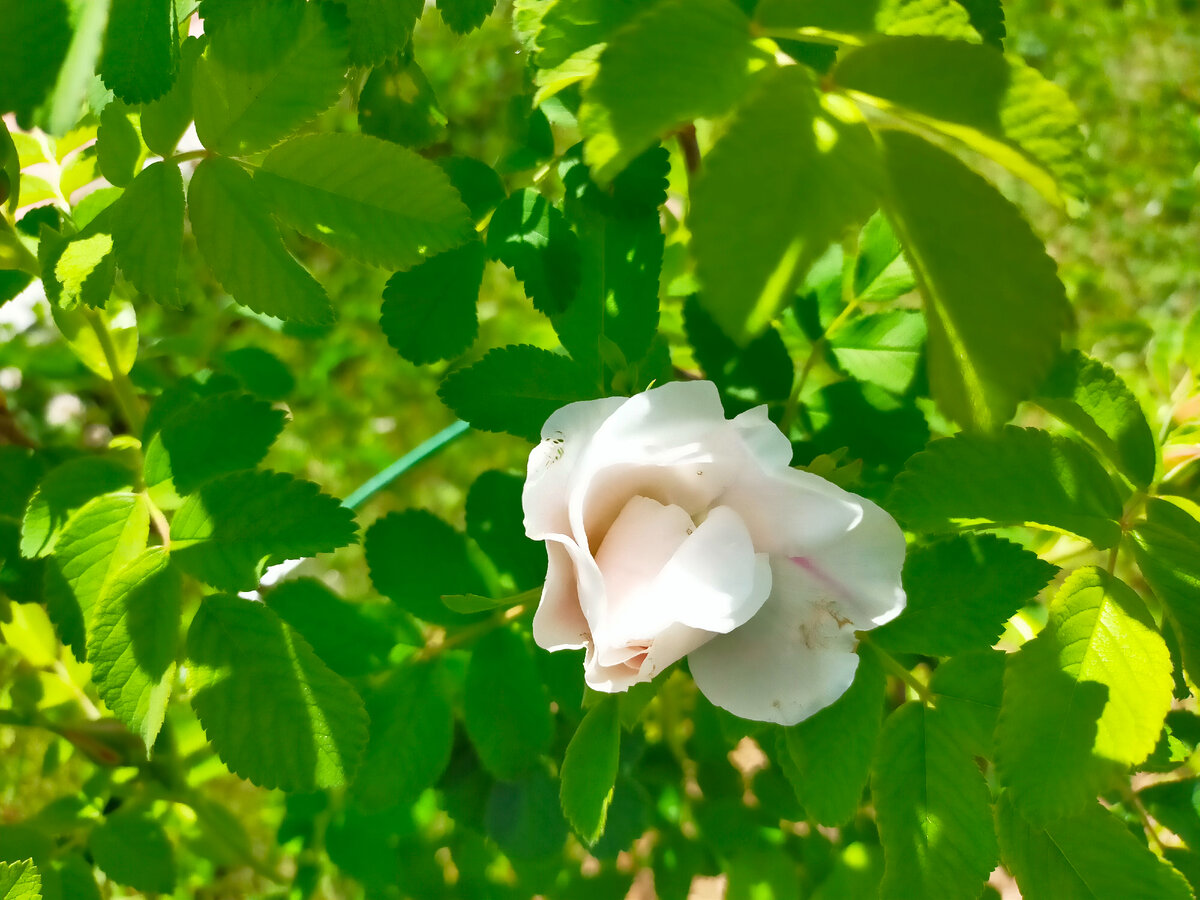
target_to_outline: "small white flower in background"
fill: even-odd
[[[874,628],[898,616],[905,603],[900,577],[906,542],[896,522],[879,507],[812,474],[790,468],[791,445],[760,406],[727,421],[711,381],[669,383],[636,396],[573,403],[553,413],[542,429],[542,442],[531,452],[523,497],[526,535],[546,542],[549,563],[546,583],[533,623],[534,640],[546,650],[586,648],[585,680],[593,689],[614,693],[648,680],[686,655],[698,688],[714,703],[741,717],[791,725],[833,703],[850,686],[858,663],[854,631]]]

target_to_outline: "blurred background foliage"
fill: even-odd
[[[1114,365],[1149,407],[1175,389],[1165,360],[1177,358],[1183,324],[1200,305],[1200,8],[1195,0],[1005,0],[1010,48],[1066,89],[1081,111],[1093,181],[1088,204],[1072,218],[1022,194],[1023,205],[1057,260],[1079,320],[1078,347]],[[417,368],[389,347],[377,323],[385,275],[293,235],[292,248],[326,287],[340,315],[327,329],[286,326],[231,306],[187,249],[182,259],[194,269],[195,299],[186,311],[140,304],[142,345],[132,379],[151,390],[187,375],[202,379],[232,374],[270,380],[293,419],[264,464],[308,478],[340,498],[454,420],[435,394],[441,373],[455,362]],[[427,129],[429,155],[463,154],[488,161],[516,188],[533,176],[548,137],[560,153],[577,138],[542,119],[522,119],[532,88],[521,47],[512,32],[506,3],[466,38],[452,34],[431,6],[416,31],[413,50],[434,99],[424,120],[403,126]],[[103,382],[88,373],[58,335],[44,306],[34,307],[32,325],[9,308],[0,327],[0,388],[16,427],[41,446],[105,446],[112,432]],[[235,778],[214,758],[192,771],[194,780],[242,822],[188,822],[179,849],[199,848],[182,869],[208,884],[196,897],[242,897],[262,888],[253,867],[219,865],[238,861],[238,851],[211,849],[231,835],[261,859],[306,799],[268,793]],[[528,444],[506,435],[471,432],[372,499],[361,511],[362,528],[393,509],[426,508],[462,527],[466,491],[480,473],[492,468],[523,470]],[[70,794],[93,769],[73,745],[41,730],[0,728],[0,824],[23,820],[56,797]],[[554,348],[558,342],[547,320],[530,308],[508,268],[489,262],[479,306],[480,330],[467,362],[498,345],[519,342]],[[359,545],[322,560],[318,574],[341,593],[352,598],[373,596]],[[680,368],[692,365],[682,338],[683,304],[673,299],[662,315]],[[88,166],[85,134],[68,135],[57,147],[64,170]],[[82,679],[67,669],[41,679],[40,690],[69,696]],[[209,753],[195,722],[178,734],[180,755]],[[0,645],[0,682],[18,691],[15,653]],[[353,871],[354,836],[329,834],[331,850],[340,841],[345,870]],[[345,102],[329,112],[331,130],[359,114]],[[437,829],[433,820],[410,826]]]

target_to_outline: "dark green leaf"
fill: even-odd
[[[457,34],[464,34],[479,27],[495,7],[496,0],[437,0],[437,7],[445,23]]]
[[[165,95],[143,107],[140,120],[142,137],[148,147],[156,154],[167,156],[173,152],[192,120],[193,77],[197,61],[203,52],[206,38],[189,37],[184,40],[180,52],[179,71],[170,89]]]
[[[16,112],[20,121],[27,123],[34,109],[39,106],[54,83],[66,54],[71,38],[67,4],[62,0],[0,0],[0,22],[4,23],[5,32],[14,38],[0,57],[0,113]]]
[[[226,369],[239,379],[245,389],[258,396],[271,401],[283,400],[296,388],[295,380],[288,368],[277,356],[262,348],[253,345],[226,351],[220,358]]]
[[[488,800],[484,822],[488,834],[507,856],[516,860],[541,859],[560,853],[567,834],[567,826],[561,811],[557,786],[550,776],[539,770],[516,782],[495,782]]]
[[[488,225],[487,246],[490,256],[512,268],[517,278],[523,282],[525,293],[537,309],[547,314],[563,312],[571,303],[579,287],[581,263],[579,242],[562,212],[534,189],[526,188],[512,194],[497,207]]]
[[[36,124],[55,137],[65,136],[78,122],[82,106],[88,96],[89,89],[97,83],[95,79],[96,62],[99,57],[109,10],[109,0],[98,0],[98,2],[71,2],[70,9],[71,38],[52,90],[38,113]],[[39,10],[44,4],[52,20],[56,17],[58,3],[47,3],[43,1],[31,7]],[[32,33],[37,35],[41,28],[33,27]],[[8,16],[3,16],[0,20],[9,22]]]
[[[210,41],[196,68],[193,98],[197,134],[206,148],[226,155],[244,155],[268,148],[333,104],[342,90],[346,68],[347,46],[345,18],[335,14],[332,5],[294,0],[253,0],[233,7],[206,31]]]
[[[993,736],[1002,700],[1007,653],[991,649],[960,654],[938,666],[929,684],[946,726],[972,755],[989,759],[993,758]]]
[[[1165,499],[1152,498],[1147,503],[1145,521],[1138,524],[1133,533],[1133,543],[1140,570],[1163,605],[1178,637],[1185,667],[1193,680],[1200,678],[1200,522],[1184,509]]]
[[[888,211],[924,294],[928,334],[929,380],[934,397],[945,412],[965,426],[991,430],[1012,417],[1018,402],[1031,396],[1052,366],[1071,312],[1053,262],[1015,206],[953,157],[904,132],[887,132],[882,136],[889,184]]]
[[[706,160],[703,176],[696,184],[690,221],[702,302],[727,334],[742,344],[763,330],[792,298],[797,283],[812,262],[849,226],[868,217],[876,205],[880,177],[876,150],[864,123],[844,121],[821,102],[813,79],[802,66],[787,66],[763,81]],[[761,178],[764,169],[774,174],[769,183]]]
[[[0,206],[6,205],[10,215],[15,215],[19,204],[21,175],[21,160],[6,123],[0,120],[0,180],[4,188],[0,193]],[[0,283],[0,305],[8,299],[4,286]]]
[[[505,199],[506,193],[504,185],[496,171],[486,164],[471,157],[463,156],[450,156],[438,159],[437,163],[446,173],[474,220],[478,221],[482,219]]]
[[[497,778],[511,778],[520,776],[539,764],[539,757],[548,751],[553,734],[548,697],[529,647],[521,635],[509,629],[498,629],[475,645],[467,672],[463,701],[463,722],[482,763]]]
[[[21,524],[20,555],[30,558],[44,556],[52,552],[59,537],[70,516],[86,502],[99,495],[130,488],[133,483],[133,476],[129,469],[117,461],[101,457],[84,457],[69,461],[51,470],[37,485],[37,489],[30,499]]]
[[[349,20],[349,38],[350,62],[357,66],[376,66],[397,55],[408,43],[414,27],[424,8],[423,0],[344,0]]]
[[[978,40],[965,9],[947,0],[793,0],[761,0],[757,5],[756,20],[765,28],[782,32],[789,32],[800,38],[809,37],[828,38],[853,44],[861,43],[860,37],[879,34],[912,34],[937,35],[962,40]]]
[[[446,140],[447,119],[422,69],[412,60],[405,60],[402,56],[374,69],[364,85],[358,99],[358,122],[363,133],[416,149]]]
[[[996,811],[997,829],[1005,864],[1015,877],[1025,900],[1189,900],[1193,894],[1180,874],[1161,861],[1113,815],[1093,801],[1080,815],[1055,820],[1040,828],[1023,819],[1008,792],[999,798]]]
[[[536,441],[543,423],[556,410],[567,403],[597,397],[598,388],[570,358],[527,345],[512,345],[493,350],[472,366],[454,371],[443,382],[438,394],[443,402],[474,427],[490,431],[503,431]]]
[[[856,318],[835,331],[830,341],[830,347],[839,366],[856,379],[873,383],[895,394],[905,395],[910,392],[921,373],[927,330],[925,319],[920,313],[906,310],[889,310]]]
[[[471,232],[467,210],[441,169],[408,149],[366,135],[320,134],[292,138],[269,153],[255,177],[255,184],[282,220],[307,236],[370,263],[400,270],[463,242]]]
[[[1126,767],[1142,762],[1154,748],[1171,702],[1172,682],[1169,652],[1140,598],[1122,582],[1098,568],[1077,569],[1063,585],[1050,607],[1049,621],[1039,636],[1011,657],[1005,679],[1005,693],[996,732],[996,760],[999,777],[1025,815],[1038,822],[1078,813]]]
[[[366,559],[375,588],[409,613],[424,620],[441,624],[456,624],[464,621],[462,616],[449,612],[439,600],[443,594],[483,593],[485,588],[482,580],[470,562],[464,537],[440,519],[425,510],[408,510],[392,513],[376,521],[367,532],[365,543]]]
[[[599,71],[584,93],[584,105],[578,118],[586,139],[585,158],[599,183],[609,183],[628,163],[672,127],[702,116],[718,116],[734,106],[749,84],[751,61],[755,56],[747,17],[730,0],[664,0],[648,6],[612,36],[601,56]]]
[[[932,442],[925,451],[911,458],[896,482],[889,507],[906,526],[918,531],[943,532],[992,523],[999,525],[1027,524],[1080,535],[1102,548],[1112,547],[1120,538],[1121,500],[1110,477],[1084,446],[1068,438],[1036,429],[1008,427],[989,435],[962,434]]]
[[[368,674],[378,669],[387,659],[393,640],[385,628],[369,616],[366,607],[343,600],[321,582],[313,578],[301,578],[282,582],[265,593],[266,603],[284,621],[308,641],[317,655],[334,671],[347,678]]]
[[[384,289],[380,324],[389,343],[406,359],[418,365],[457,356],[469,348],[478,331],[476,304],[481,287],[486,259],[482,242],[474,240],[459,247],[432,256],[414,268],[392,275]]]
[[[182,176],[177,166],[167,162],[156,162],[138,173],[114,207],[111,221],[114,252],[120,268],[135,287],[156,301],[169,306],[179,306],[179,273],[184,231],[184,196]]]
[[[302,558],[337,549],[355,541],[354,515],[334,498],[320,492],[318,485],[282,473],[263,471],[229,473],[207,481],[185,501],[171,522],[172,553],[183,570],[222,590],[251,590],[257,585],[260,565],[268,558]]]
[[[524,476],[494,470],[483,472],[471,486],[466,503],[466,532],[490,558],[502,575],[511,577],[514,589],[520,590],[532,588],[544,581],[547,561],[543,543],[530,540],[524,535],[522,500]]]
[[[1154,437],[1137,398],[1110,367],[1077,351],[1070,351],[1061,357],[1037,393],[1035,402],[1074,428],[1107,457],[1138,486],[1144,488],[1153,480],[1157,459]]]
[[[991,536],[954,538],[910,551],[904,563],[903,581],[908,603],[898,618],[873,631],[870,640],[889,650],[948,657],[963,651],[991,647],[1001,635],[1005,622],[1049,583],[1058,569],[1017,544]]]
[[[86,659],[85,635],[92,626],[95,606],[100,597],[108,592],[118,573],[146,548],[150,515],[143,497],[130,493],[111,493],[90,500],[69,518],[57,541],[51,563],[47,568],[45,591],[48,611],[59,632],[60,639],[70,646],[79,660]]]
[[[835,702],[799,724],[782,730],[781,752],[788,755],[783,761],[784,772],[808,815],[817,822],[831,826],[844,825],[855,816],[867,783],[881,725],[886,680],[875,653],[863,651],[851,687]]]
[[[335,787],[345,784],[358,768],[367,740],[367,715],[355,690],[321,661],[306,642],[264,604],[227,595],[205,596],[188,632],[187,650],[189,660],[188,685],[192,692],[192,705],[217,752],[231,770],[261,786],[292,791]]]
[[[323,324],[333,321],[334,313],[323,288],[287,251],[253,180],[233,161],[210,157],[200,164],[193,175],[188,190],[189,216],[200,252],[219,283],[239,302],[259,312],[309,324]]]
[[[144,479],[147,486],[152,488],[170,479],[179,495],[190,493],[203,482],[218,474],[252,468],[262,460],[284,426],[285,414],[264,400],[257,399],[247,394],[225,393],[202,398],[170,416],[149,442],[145,452]]]
[[[998,50],[1003,50],[1003,40],[1006,36],[1005,15],[1001,0],[957,0],[957,2],[967,10],[972,27],[980,34],[986,44],[993,46]]]
[[[178,60],[178,50],[175,34],[172,0],[109,0],[110,6],[104,51],[100,61],[99,73],[105,85],[121,100],[130,104],[146,103],[163,96],[173,84]]]
[[[426,789],[436,782],[450,760],[454,729],[453,711],[443,692],[438,671],[430,666],[409,666],[398,669],[384,685],[368,695],[367,709],[372,724],[371,735],[361,770],[351,790],[356,803],[365,810],[380,810],[402,803],[412,803]]]
[[[150,548],[114,575],[98,600],[93,623],[88,632],[88,659],[93,664],[92,679],[109,709],[134,732],[140,735],[148,749],[153,746],[165,715],[175,676],[181,609],[181,581],[178,571],[169,565],[169,554],[161,548]]]
[[[941,710],[925,708],[920,702],[909,702],[890,716],[882,732],[872,774],[872,791],[885,858],[885,872],[880,896],[886,900],[906,900],[917,897],[976,899],[997,861],[996,839],[992,828],[989,789],[976,763],[956,739]]]
[[[899,398],[874,384],[845,380],[825,386],[806,402],[806,412],[813,434],[811,444],[819,453],[834,454],[844,448],[852,458],[860,459],[869,465],[895,471],[927,444],[930,435],[928,423],[922,411],[912,403]]]
[[[684,320],[688,340],[703,371],[723,392],[736,400],[736,406],[742,409],[761,404],[786,400],[791,391],[794,375],[792,360],[777,330],[770,326],[744,348],[740,348],[721,331],[699,302],[691,297],[684,306]]]

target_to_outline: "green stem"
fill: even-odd
[[[351,509],[356,509],[412,468],[435,455],[471,428],[466,422],[456,421],[403,456],[364,483],[343,500],[343,505]]]
[[[933,705],[934,697],[928,686],[902,665],[888,652],[877,645],[866,634],[859,634],[860,643],[870,647],[887,671],[904,682],[907,686],[911,688],[920,700],[927,705]]]
[[[525,614],[531,608],[526,604],[519,604],[503,610],[483,621],[465,628],[436,643],[428,644],[410,657],[413,661],[422,662],[433,658],[443,653],[472,643],[479,638],[506,625]]]
[[[118,408],[131,434],[137,437],[141,436],[145,418],[140,401],[132,384],[127,375],[122,371],[111,335],[105,324],[94,310],[84,309],[83,314],[96,336],[109,369],[111,377],[110,382]]]
[[[209,151],[205,149],[200,149],[176,154],[165,159],[164,162],[175,164],[196,159],[202,159],[211,155]]]

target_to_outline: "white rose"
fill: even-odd
[[[809,473],[790,468],[791,445],[760,406],[727,421],[712,382],[673,382],[637,395],[574,403],[555,412],[542,428],[542,442],[531,452],[523,497],[527,536],[547,543],[549,571],[532,627],[536,643],[548,650],[585,648],[585,681],[594,689],[613,693],[649,679],[686,655],[698,688],[714,703],[741,717],[791,725],[831,704],[850,686],[858,662],[855,632],[879,626],[899,614],[906,600],[899,580],[906,542],[894,519],[876,505]]]

